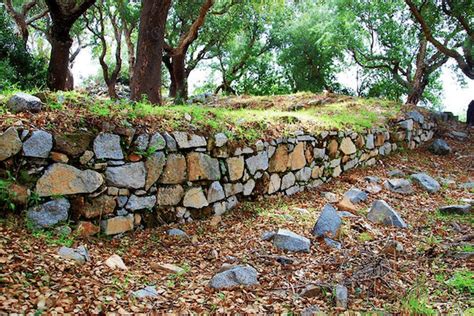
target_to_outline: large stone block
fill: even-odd
[[[290,153],[288,162],[288,166],[289,166],[291,170],[298,170],[302,168],[306,165],[305,149],[305,145],[302,141],[295,146],[294,150]]]
[[[133,230],[134,224],[134,218],[132,214],[130,214],[126,216],[117,216],[109,219],[103,220],[101,222],[101,228],[104,234],[107,235],[113,235]]]
[[[189,181],[208,180],[220,180],[220,173],[219,162],[217,159],[213,158],[208,155],[202,153],[192,152],[187,155],[188,177]]]
[[[227,163],[229,176],[229,180],[232,181],[236,181],[241,179],[242,178],[245,166],[244,158],[240,156],[241,157],[232,157],[227,159]]]
[[[95,155],[97,159],[113,159],[120,160],[124,158],[120,142],[120,136],[118,135],[107,133],[101,133],[96,137],[94,141],[93,148]]]
[[[159,182],[165,184],[180,184],[186,181],[186,160],[184,156],[179,154],[169,154],[167,158],[166,164],[163,172]]]
[[[156,152],[147,158],[145,163],[146,173],[145,190],[147,190],[158,180],[161,175],[166,162],[166,158],[163,152]]]
[[[145,166],[143,162],[139,162],[133,163],[126,164],[122,166],[112,167],[108,167],[105,172],[107,183],[110,185],[122,188],[128,188],[139,189],[145,187],[146,175]]]
[[[51,134],[42,130],[38,130],[33,132],[31,137],[26,140],[23,144],[23,153],[25,157],[48,158],[50,152],[53,146],[53,138]]]
[[[184,195],[184,190],[182,186],[180,185],[172,185],[174,186],[159,187],[157,193],[157,204],[160,206],[174,206],[179,204]]]
[[[274,172],[284,172],[286,171],[288,167],[289,157],[287,145],[283,144],[279,144],[275,151],[275,152],[271,158],[269,164],[269,172],[273,173]]]
[[[0,161],[5,160],[16,154],[20,151],[22,147],[22,143],[18,135],[17,130],[13,127],[9,127],[4,133],[0,133]]]

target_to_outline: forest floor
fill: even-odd
[[[118,127],[122,128],[133,127],[144,132],[187,130],[205,135],[224,131],[231,140],[248,141],[264,138],[276,138],[300,130],[310,133],[331,129],[352,129],[356,131],[372,127],[381,126],[400,115],[401,104],[393,101],[360,98],[331,94],[320,94],[302,93],[280,96],[244,96],[222,97],[209,96],[191,100],[193,104],[177,105],[166,103],[161,106],[155,106],[147,102],[131,102],[127,99],[114,101],[89,95],[83,91],[48,93],[39,92],[35,94],[45,103],[45,110],[36,114],[25,113],[13,114],[8,111],[7,102],[13,92],[0,95],[0,131],[13,124],[45,129],[57,133],[85,128],[89,130],[112,130]]]
[[[63,239],[44,233],[30,234],[17,215],[2,219],[0,226],[0,313],[63,313],[86,314],[106,312],[131,313],[155,311],[166,312],[221,313],[299,313],[312,306],[324,311],[341,312],[335,305],[330,286],[345,284],[349,290],[349,309],[353,311],[379,311],[424,314],[443,313],[472,315],[474,311],[474,281],[472,256],[474,249],[474,214],[444,216],[437,211],[440,206],[455,204],[462,198],[474,198],[474,190],[459,188],[459,184],[474,180],[474,138],[472,132],[467,141],[447,140],[454,152],[447,156],[434,156],[425,147],[408,152],[402,151],[382,159],[373,167],[355,170],[318,188],[289,197],[274,197],[242,204],[220,220],[210,219],[174,226],[186,231],[190,238],[177,238],[165,234],[170,226],[141,230],[116,238],[79,239],[73,236]],[[383,190],[376,194],[369,194],[368,200],[358,205],[357,217],[345,218],[340,238],[342,250],[333,249],[311,236],[310,231],[326,201],[321,195],[322,191],[334,192],[339,198],[351,187],[365,188],[364,177],[371,175],[387,179],[387,172],[398,168],[408,175],[416,171],[423,171],[436,178],[452,179],[455,183],[442,185],[440,192],[430,194],[415,185],[415,195],[402,195]],[[212,290],[207,283],[224,263],[248,263],[259,271],[259,286],[227,290]],[[311,253],[286,253],[273,247],[272,243],[261,239],[262,232],[285,228],[312,239]],[[407,229],[392,228],[373,224],[366,219],[367,210],[375,199],[383,199],[397,210],[409,225]],[[58,257],[58,248],[65,243],[70,246],[86,245],[92,259],[81,266]],[[147,285],[155,285],[160,296],[153,299],[136,299],[131,294]],[[125,271],[109,269],[103,262],[113,254],[118,254],[129,268]],[[389,239],[403,244],[403,251],[394,256],[384,253],[383,249]],[[311,298],[301,298],[300,294],[309,283],[321,287]],[[171,273],[155,268],[164,263],[177,265],[184,269],[179,273]],[[273,256],[284,256],[294,259],[293,264],[281,265]]]

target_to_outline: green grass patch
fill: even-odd
[[[466,270],[462,270],[462,271],[455,272],[453,276],[447,281],[446,282],[447,285],[461,292],[466,292],[470,294],[474,294],[474,272]]]

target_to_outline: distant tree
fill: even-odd
[[[135,56],[135,41],[134,36],[136,32],[137,26],[139,25],[140,11],[141,6],[139,2],[131,0],[116,0],[116,4],[119,15],[121,27],[123,34],[127,50],[128,64],[128,77],[129,81],[132,81],[134,70],[136,57]]]
[[[69,69],[70,51],[73,41],[70,35],[70,31],[74,24],[87,9],[94,4],[96,0],[84,0],[80,1],[70,0],[45,0],[48,7],[52,23],[50,31],[51,41],[51,50],[50,61],[48,71],[48,87],[52,90],[69,90],[73,89],[73,79]]]
[[[135,66],[131,86],[132,100],[140,100],[145,95],[151,103],[157,104],[161,104],[161,66],[163,54],[165,28],[168,12],[171,4],[171,0],[143,0],[140,18],[140,22]]]
[[[30,30],[29,32],[29,27],[36,21],[44,17],[48,14],[48,10],[42,1],[38,0],[22,1],[21,2],[9,0],[4,0],[5,7],[8,13],[13,19],[22,38],[25,46],[28,41]]]
[[[107,86],[109,96],[113,99],[117,99],[116,86],[117,81],[120,75],[122,64],[121,45],[122,47],[122,25],[118,16],[119,13],[115,6],[110,1],[102,0],[98,0],[98,2],[91,7],[86,18],[86,25],[88,30],[92,33],[94,40],[98,42],[96,46],[100,47],[99,60],[102,70],[104,80]],[[115,62],[112,70],[106,60],[108,49],[112,49],[112,46],[115,46]],[[107,42],[107,35],[108,31],[106,23],[109,22],[113,36],[112,37],[114,43],[110,46]]]
[[[425,0],[421,1],[415,0],[405,0],[405,1],[427,40],[440,52],[450,58],[454,59],[465,76],[474,80],[474,0]]]

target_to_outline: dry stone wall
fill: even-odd
[[[0,134],[0,168],[3,174],[14,170],[19,183],[15,184],[17,203],[25,206],[27,219],[39,227],[49,227],[68,219],[75,222],[83,234],[95,234],[100,231],[108,235],[123,233],[142,225],[151,226],[162,223],[177,221],[184,222],[210,215],[221,215],[235,207],[243,199],[279,193],[289,195],[317,186],[353,168],[374,165],[378,157],[387,155],[404,145],[411,149],[431,139],[434,134],[435,124],[425,119],[418,111],[406,113],[406,117],[384,129],[370,129],[359,133],[351,131],[326,131],[314,136],[299,132],[292,137],[275,139],[268,141],[259,140],[252,146],[236,148],[225,134],[221,133],[208,137],[182,132],[142,134],[131,128],[95,134],[85,131],[55,135],[43,130],[30,130],[12,127]],[[32,196],[41,201],[34,206],[30,205]]]

